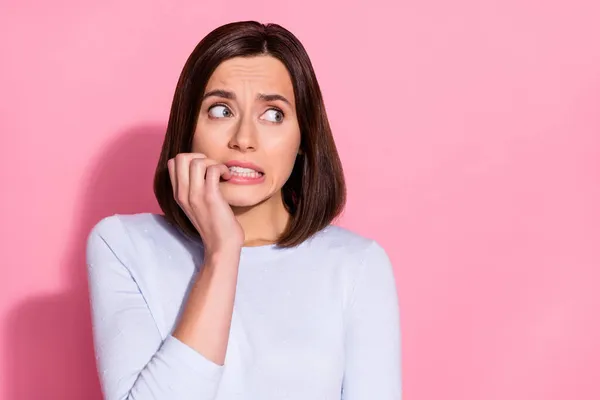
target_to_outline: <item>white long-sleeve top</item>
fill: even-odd
[[[171,335],[182,310],[194,276],[202,266],[203,249],[200,241],[190,240],[160,215],[145,213],[105,217],[93,228],[87,241],[87,262],[95,348],[102,389],[107,400],[231,400],[238,399],[261,400],[401,400],[401,352],[399,306],[393,271],[388,255],[377,242],[332,224],[295,248],[281,249],[273,245],[242,248],[231,329],[224,365],[218,365]]]

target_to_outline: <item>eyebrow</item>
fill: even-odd
[[[230,91],[220,89],[216,89],[205,93],[202,99],[202,101],[209,97],[218,97],[227,99],[231,100],[235,100],[236,98],[235,94]],[[284,102],[291,106],[290,101],[283,96],[278,94],[262,94],[262,93],[257,96],[257,99],[266,102],[279,100]]]

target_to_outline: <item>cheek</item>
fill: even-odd
[[[271,153],[275,155],[269,158],[274,161],[271,165],[271,170],[274,172],[273,177],[275,185],[280,187],[283,186],[288,179],[293,169],[296,159],[298,155],[298,146],[290,147],[292,148],[288,147],[281,149],[275,153]]]
[[[227,145],[226,143],[222,143],[217,139],[224,137],[224,135],[220,135],[213,129],[209,127],[203,126],[200,123],[195,131],[192,143],[192,152],[196,152],[204,154],[210,158],[213,153],[220,148]]]
[[[197,127],[194,133],[194,135],[192,141],[192,152],[202,152],[202,151],[206,146],[205,141],[206,143],[206,136],[204,131],[201,127]]]

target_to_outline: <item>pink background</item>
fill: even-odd
[[[296,33],[310,52],[323,90],[349,183],[349,204],[341,224],[378,239],[389,252],[396,269],[402,312],[405,399],[516,400],[600,399],[600,361],[600,175],[600,7],[598,1],[475,0],[371,1],[352,8],[346,2],[306,1],[291,3],[259,1],[52,1],[3,1],[0,13],[1,250],[0,289],[0,396],[4,399],[100,399],[90,335],[83,248],[89,228],[104,215],[157,210],[151,191],[151,178],[168,115],[172,93],[184,61],[199,39],[219,24],[245,18],[279,22]]]

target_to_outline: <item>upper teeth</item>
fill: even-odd
[[[229,171],[234,172],[258,172],[254,170],[249,168],[245,168],[237,166],[233,166],[228,168],[231,170]]]
[[[260,174],[259,173],[259,172],[253,169],[240,167],[238,166],[231,166],[233,167],[229,167],[230,172],[236,174],[241,174],[251,176]]]

